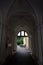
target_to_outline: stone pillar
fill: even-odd
[[[23,37],[23,41],[24,45],[23,43],[24,47],[26,44],[26,49],[30,50],[29,49],[29,37]]]
[[[1,44],[2,40],[2,15],[0,14],[1,15],[0,18],[0,63],[1,61],[1,52],[2,42]]]
[[[32,36],[29,36],[29,48],[32,53],[31,45],[32,47]]]
[[[42,60],[43,60],[43,25],[41,25],[41,36],[42,36]],[[43,61],[42,62],[43,62]]]
[[[42,30],[41,25],[41,17],[39,17],[39,21],[37,30],[38,32],[38,40],[39,52],[39,65],[42,65],[42,37],[41,28]]]
[[[1,15],[1,26],[0,30],[1,28],[0,35],[1,33],[0,37],[1,35],[0,42],[0,48],[1,46],[0,53],[0,60],[1,58],[0,62],[2,62],[6,59],[4,58],[5,56],[5,39],[6,41],[5,34],[5,30],[4,19],[3,15]]]
[[[26,49],[29,49],[29,38],[27,36],[25,40],[26,40]]]
[[[41,49],[42,53],[42,65],[43,63],[43,21],[41,16],[40,25],[40,29],[41,41],[41,48],[42,50]]]

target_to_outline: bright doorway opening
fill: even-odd
[[[19,31],[17,37],[17,47],[18,47],[20,48],[18,49],[23,48],[31,52],[31,46],[30,41],[31,41],[29,36],[27,32],[25,31]]]

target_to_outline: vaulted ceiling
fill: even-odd
[[[24,0],[27,1],[28,4],[28,1],[31,5],[33,7],[41,12],[42,12],[42,8],[43,4],[42,6],[42,0]],[[4,10],[5,10],[9,7],[10,3],[14,2],[12,1],[16,1],[16,0],[0,0],[0,8]],[[22,0],[18,0],[20,2],[24,1]]]
[[[19,6],[23,3],[23,7],[24,6],[27,8],[29,3],[30,7],[31,6],[37,16],[38,13],[38,17],[40,14],[42,17],[42,0],[37,1],[39,0],[0,0],[0,10],[4,17],[5,16],[6,17],[7,12],[8,14],[8,10],[12,9],[12,7],[16,1],[20,4]],[[22,2],[27,2],[26,3],[27,6],[25,6],[25,4]],[[10,7],[11,7],[11,8],[10,9]]]

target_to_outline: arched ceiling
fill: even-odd
[[[35,21],[34,20],[35,13],[29,2],[27,0],[22,0],[22,2],[20,0],[14,0],[14,1],[12,1],[11,5],[9,6],[8,10],[7,10],[8,12],[6,13],[7,19],[5,20],[5,22],[8,22],[6,24],[7,24],[11,26],[11,25],[14,26],[15,23],[15,26],[19,25],[19,24],[25,24],[25,25],[28,25],[28,26],[31,25],[31,27],[33,27],[33,24],[36,25],[34,24]],[[15,20],[15,19],[17,19]],[[21,3],[21,4],[20,4]],[[23,19],[24,19],[24,20]],[[29,25],[28,24],[29,24]]]
[[[41,12],[42,12],[42,8],[43,4],[42,6],[42,0],[24,0],[28,2],[29,1],[32,7],[40,11]],[[3,10],[4,14],[6,9],[7,10],[8,9],[10,4],[14,1],[17,1],[15,0],[0,0],[0,9]],[[19,0],[19,1],[20,1],[21,0]],[[22,3],[22,0],[21,1]]]
[[[38,13],[41,12],[42,13],[41,11],[42,11],[42,6],[41,3],[43,2],[41,0],[39,1],[36,0],[34,1],[34,0],[22,0],[20,1],[20,0],[4,0],[2,1],[2,0],[0,0],[0,8],[3,15],[4,16],[6,17],[7,14],[9,16],[9,13],[11,15],[12,12],[14,14],[14,11],[15,11],[15,13],[18,13],[16,11],[19,10],[20,13],[20,10],[25,10],[25,13],[28,14],[28,13],[26,13],[26,11],[29,12],[30,15],[34,16],[32,13],[36,14],[36,12],[35,11],[37,11]],[[17,6],[19,6],[18,8]],[[22,9],[22,7],[24,8]],[[15,10],[14,7],[15,7]],[[15,3],[16,2],[16,4]],[[16,5],[17,4],[17,6]],[[21,6],[21,5],[23,5]],[[13,6],[13,7],[12,7]],[[16,6],[16,7],[15,6]],[[19,9],[20,9],[20,10]]]

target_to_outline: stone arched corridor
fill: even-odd
[[[34,20],[30,17],[30,19],[28,19],[29,17],[26,16],[24,17],[24,15],[23,16],[21,15],[19,17],[17,16],[17,17],[11,16],[12,17],[7,19],[7,25],[6,25],[6,29],[5,30],[6,30],[6,38],[8,38],[10,44],[11,43],[12,44],[12,50],[16,50],[16,43],[17,43],[17,34],[20,30],[24,30],[28,32],[29,36],[31,35],[32,36],[32,39],[34,39],[34,34],[35,34],[34,28],[37,28],[34,23],[35,23]],[[34,40],[32,40],[32,42],[33,44],[32,44],[32,48],[34,48],[34,46],[33,45],[35,45]],[[20,17],[23,17],[20,19]],[[33,52],[33,55],[35,52]],[[25,19],[27,19],[25,20]],[[26,17],[27,17],[27,18]],[[13,19],[12,19],[13,18]],[[31,20],[32,19],[32,20]],[[17,20],[17,21],[16,20]],[[15,21],[15,22],[14,22]],[[23,22],[22,22],[23,21]],[[33,22],[32,21],[33,21]],[[8,44],[8,43],[7,43]]]
[[[27,14],[25,17],[25,14],[23,15],[22,16],[20,12],[20,15],[12,16],[12,15],[8,17],[5,21],[6,21],[6,29],[5,27],[6,33],[6,39],[7,43],[4,44],[7,44],[8,47],[5,49],[7,49],[6,52],[6,56],[13,54],[17,52],[21,53],[21,51],[23,55],[26,54],[27,54],[27,50],[26,53],[24,49],[24,54],[23,53],[20,49],[20,51],[17,51],[17,35],[20,30],[26,30],[24,31],[28,32],[28,36],[32,36],[31,41],[32,39],[31,45],[32,49],[31,47],[33,57],[34,56],[38,56],[38,49],[37,52],[35,47],[39,44],[36,44],[35,43],[35,32],[36,34],[37,35],[37,25],[35,23],[34,17],[31,15],[29,18]],[[37,40],[36,38],[36,42],[38,43]],[[22,50],[23,50],[23,49],[22,48]],[[29,53],[30,55],[30,52]],[[37,36],[36,36],[36,37],[37,37]]]
[[[6,50],[6,55],[12,54],[11,53],[15,53],[17,51],[17,34],[20,30],[24,30],[28,32],[29,36],[31,35],[32,36],[32,43],[31,43],[31,47],[32,47],[32,53],[33,55],[38,56],[38,50],[36,51],[36,48],[35,48],[38,45],[37,38],[36,38],[36,40],[35,40],[35,33],[37,35],[37,25],[35,24],[35,19],[34,16],[32,16],[33,13],[31,14],[29,12],[24,12],[26,10],[19,12],[19,15],[18,12],[15,15],[12,15],[12,14],[10,16],[8,16],[8,18],[6,18],[6,20],[5,20],[5,25],[6,25],[5,31],[6,30],[6,40],[7,40],[7,45],[9,45],[10,44],[10,47],[8,46],[7,50]],[[35,44],[36,41],[37,43]],[[23,13],[21,14],[21,13]],[[28,11],[28,10],[27,10]],[[36,36],[37,37],[37,36]]]
[[[31,5],[28,0],[26,1],[26,0],[22,0],[21,2],[19,0],[17,1],[17,0],[15,0],[14,1],[12,0],[12,2],[11,3],[9,3],[10,5],[8,6],[8,9],[6,9],[4,14],[2,13],[2,23],[1,26],[2,26],[2,29],[1,32],[2,32],[1,42],[2,44],[1,44],[1,54],[0,54],[0,57],[1,59],[0,60],[2,64],[2,62],[5,62],[6,61],[6,59],[9,55],[14,55],[17,52],[17,36],[19,31],[26,31],[28,33],[29,38],[30,38],[31,42],[30,43],[32,44],[30,46],[31,46],[31,51],[32,51],[32,58],[36,59],[37,58],[36,62],[37,61],[37,63],[42,64],[42,51],[41,51],[41,47],[42,46],[40,42],[42,41],[40,39],[42,37],[40,35],[41,35],[40,29],[42,29],[40,28],[40,24],[41,24],[40,21],[42,21],[41,18],[39,17],[39,19],[38,19],[38,17],[33,7]],[[1,33],[0,33],[1,36]],[[19,57],[19,55],[18,56]],[[40,20],[39,19],[40,19]],[[18,53],[19,54],[19,53]],[[20,55],[21,56],[21,55]],[[24,56],[24,55],[23,55]],[[25,57],[24,57],[25,58]],[[28,58],[27,58],[28,59]],[[27,62],[27,61],[26,62]]]

